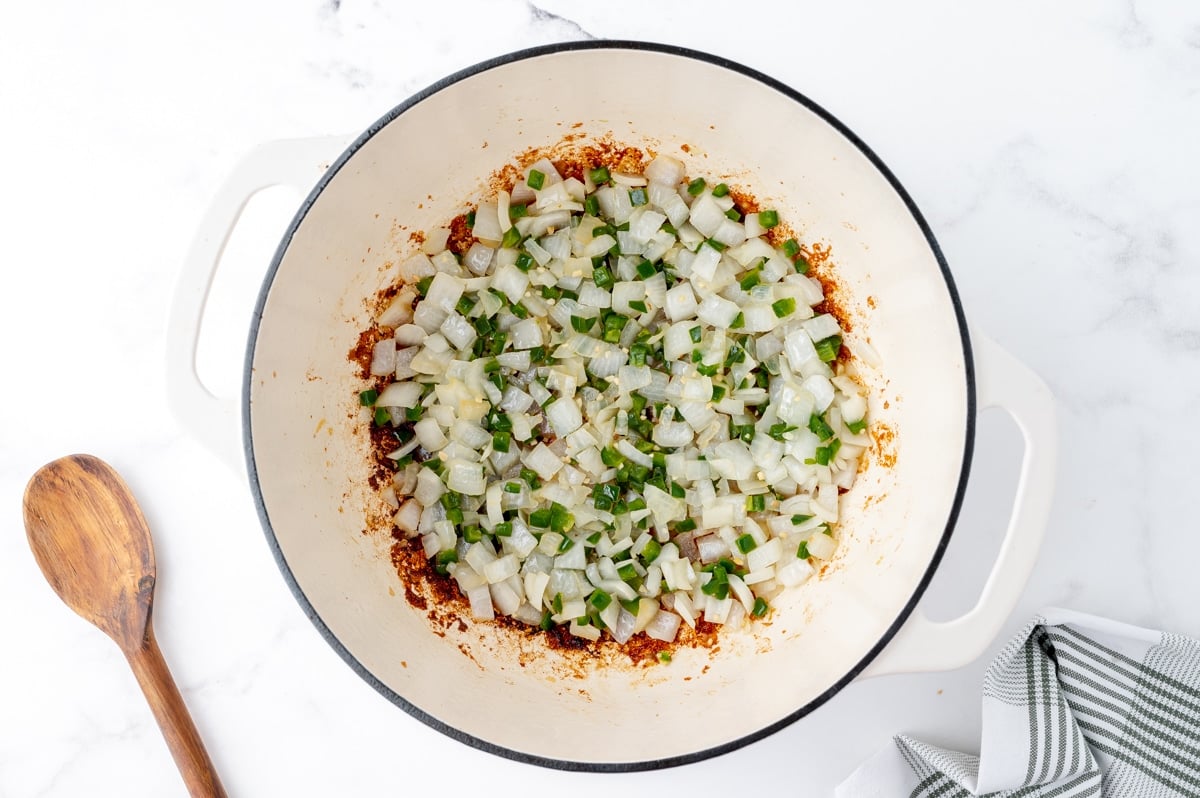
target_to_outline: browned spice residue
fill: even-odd
[[[467,216],[464,212],[451,220],[449,227],[449,234],[446,245],[448,250],[459,256],[465,253],[476,240],[473,235],[470,227],[467,222]]]
[[[811,245],[811,247],[802,247],[802,253],[812,269],[819,271],[824,267],[829,260],[831,255],[831,248],[827,245],[822,244],[818,242]]]
[[[355,345],[348,354],[348,359],[359,366],[359,378],[366,379],[370,378],[370,365],[375,344],[385,337],[384,330],[374,326],[360,333],[359,337]]]
[[[759,202],[754,195],[743,189],[730,187],[729,196],[733,199],[735,208],[741,213],[743,217],[753,213],[758,213],[761,209]]]
[[[426,241],[426,237],[424,231],[417,230],[410,233],[408,238],[410,243],[417,247],[423,246]]]
[[[556,168],[564,178],[573,177],[583,181],[585,171],[602,165],[614,171],[639,175],[643,173],[648,159],[645,153],[637,148],[619,145],[609,141],[602,141],[597,144],[585,147],[575,153],[565,154],[552,159]]]
[[[408,583],[405,583],[405,599],[415,608],[421,610],[425,610],[429,607],[426,599],[415,591]]]
[[[555,168],[564,179],[573,178],[584,181],[587,170],[606,165],[610,170],[641,175],[648,160],[645,152],[640,149],[619,144],[609,139],[602,139],[594,143],[581,146],[572,143],[574,139],[583,138],[583,133],[573,137],[569,136],[562,142],[549,150],[534,150],[522,155],[519,159],[522,170],[542,157],[546,157],[554,164]]]
[[[530,157],[541,151],[531,150],[519,155],[517,163],[508,163],[490,175],[487,181],[488,193],[493,196],[503,190],[510,191],[523,177],[523,170],[541,157]]]
[[[404,587],[406,600],[415,608],[424,611],[431,622],[445,631],[461,623],[461,616],[469,612],[469,606],[451,578],[436,573],[424,555],[419,538],[409,539],[397,530],[393,535],[394,541],[391,551],[392,562]]]
[[[880,421],[876,421],[869,425],[869,430],[872,440],[870,451],[878,463],[887,468],[894,467],[897,459],[895,448],[895,432],[893,428]]]
[[[481,670],[486,670],[483,666],[474,656],[470,648],[466,644],[459,643],[457,647],[463,655],[472,661]]]

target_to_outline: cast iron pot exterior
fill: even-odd
[[[285,577],[310,618],[348,664],[383,695],[432,727],[473,746],[522,761],[565,769],[624,771],[672,766],[728,752],[772,733],[814,710],[854,679],[899,630],[929,583],[951,535],[966,485],[974,435],[975,385],[966,322],[945,260],[921,213],[889,170],[854,134],[811,100],[765,75],[708,54],[644,43],[591,42],[536,48],[489,61],[444,79],[398,106],[353,142],[305,200],[277,251],[256,308],[248,347],[243,424],[250,480],[267,535]],[[669,666],[637,667],[609,664],[573,677],[573,662],[485,623],[434,632],[424,614],[410,605],[388,555],[387,531],[363,532],[367,516],[378,517],[383,504],[365,485],[370,468],[366,413],[355,405],[361,381],[347,354],[370,323],[370,300],[413,250],[408,233],[440,225],[486,194],[486,178],[529,148],[552,145],[568,133],[604,137],[681,158],[689,174],[716,177],[747,187],[794,225],[802,241],[831,245],[842,304],[854,320],[847,344],[869,339],[884,359],[878,370],[863,366],[873,424],[895,437],[884,442],[843,501],[839,552],[822,577],[779,596],[769,622],[726,634],[718,651],[682,649]]]

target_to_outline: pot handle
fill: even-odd
[[[221,255],[249,200],[261,190],[278,185],[288,185],[307,192],[346,144],[345,137],[320,137],[305,139],[282,140],[261,144],[242,158],[210,202],[186,254],[176,288],[166,334],[167,363],[166,367],[167,401],[178,421],[189,433],[238,473],[245,467],[239,434],[238,401],[235,397],[217,397],[202,383],[196,368],[196,356],[205,309]]]
[[[932,622],[918,608],[880,655],[861,673],[863,678],[888,674],[950,670],[965,665],[980,656],[995,638],[1015,606],[1037,560],[1053,497],[1057,455],[1057,426],[1054,399],[1044,381],[995,342],[971,329],[980,409],[999,406],[1012,416],[1024,437],[1025,449],[1012,514],[996,560],[975,606],[959,618],[945,622]]]

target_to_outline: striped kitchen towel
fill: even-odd
[[[1057,608],[1034,619],[994,660],[986,673],[983,693],[981,753],[978,757],[938,748],[903,735],[863,765],[837,788],[837,798],[967,798],[984,795],[999,798],[1074,798],[1079,795],[1118,798],[1200,797],[1200,642],[1182,636],[1153,631]]]

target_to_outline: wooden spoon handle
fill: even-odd
[[[157,721],[190,795],[194,798],[226,798],[226,793],[158,646],[152,628],[148,626],[143,646],[125,653]]]

